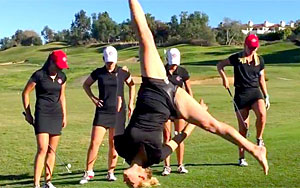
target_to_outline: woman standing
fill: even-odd
[[[184,87],[186,91],[189,95],[193,96],[189,78],[190,78],[189,74],[186,69],[180,66],[180,51],[176,48],[172,48],[167,51],[167,61],[166,70],[169,81],[178,86],[182,88]],[[180,173],[188,173],[188,170],[184,167],[183,163],[184,153],[184,142],[182,142],[178,147],[176,150],[178,166],[177,171]],[[171,125],[172,121],[168,120],[165,124],[164,129],[164,141],[165,143],[170,141],[171,139]],[[186,125],[186,123],[184,119],[174,119],[175,133],[179,133],[183,130]],[[167,157],[165,161],[165,165],[163,170],[162,175],[165,176],[169,175],[171,172],[170,161],[170,157],[171,156]]]
[[[87,155],[86,167],[84,175],[79,184],[84,184],[94,177],[93,167],[96,160],[99,148],[107,129],[109,129],[109,142],[108,165],[108,172],[106,177],[108,181],[114,181],[117,179],[114,174],[114,170],[116,166],[118,155],[116,151],[115,151],[113,139],[115,133],[115,129],[120,130],[124,129],[126,117],[125,116],[125,108],[124,91],[123,87],[125,81],[129,88],[129,104],[128,106],[129,116],[131,116],[133,105],[135,90],[134,83],[128,71],[124,70],[116,65],[117,63],[117,50],[111,46],[107,46],[103,52],[103,59],[106,65],[101,68],[98,68],[92,72],[90,76],[86,80],[83,85],[84,90],[88,96],[96,106],[96,109],[94,118],[90,144]],[[96,97],[92,92],[91,87],[97,80],[98,84],[99,97]]]
[[[258,56],[256,52],[259,46],[259,38],[255,35],[251,34],[246,37],[243,51],[230,56],[229,58],[220,62],[217,66],[219,72],[223,81],[223,85],[226,89],[230,88],[228,80],[224,70],[224,66],[232,65],[234,68],[234,81],[235,91],[234,102],[236,103],[238,110],[235,106],[236,116],[238,120],[240,134],[246,137],[249,126],[249,112],[252,108],[256,116],[256,133],[257,145],[261,146],[264,145],[263,138],[263,134],[265,126],[266,120],[266,109],[269,109],[270,106],[269,97],[265,80],[264,61],[262,57]],[[244,148],[239,147],[239,166],[249,166],[245,159]]]
[[[250,142],[241,135],[232,127],[213,118],[207,111],[206,105],[200,104],[189,95],[186,91],[179,87],[174,86],[167,78],[166,71],[157,50],[152,33],[148,26],[144,12],[137,0],[128,0],[130,8],[132,21],[134,25],[136,34],[139,38],[142,81],[139,91],[135,109],[129,124],[126,128],[124,135],[115,136],[115,145],[119,155],[125,158],[130,167],[124,171],[124,180],[129,187],[139,187],[153,185],[157,185],[157,182],[153,178],[147,167],[156,164],[165,159],[192,131],[194,124],[205,130],[218,135],[234,144],[243,146],[246,150],[256,158],[264,169],[264,173],[268,174],[268,164],[266,156],[267,152],[265,146],[257,146]],[[170,116],[183,118],[190,123],[184,130],[182,134],[176,135],[167,145],[162,145],[162,135],[164,123],[170,118]]]
[[[35,157],[34,174],[34,187],[39,188],[40,186],[40,179],[44,165],[45,163],[45,183],[43,188],[55,188],[51,182],[55,160],[55,153],[61,133],[62,128],[67,126],[65,93],[66,81],[67,79],[65,74],[60,70],[68,68],[67,57],[65,53],[61,50],[56,50],[49,55],[47,60],[42,68],[33,73],[22,93],[23,104],[26,115],[25,120],[34,126],[37,143],[37,152]],[[36,92],[35,118],[32,117],[30,106],[30,93],[34,88]]]

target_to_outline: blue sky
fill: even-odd
[[[97,13],[107,11],[116,22],[120,23],[129,17],[128,0],[0,0],[0,38],[12,36],[17,29],[26,30],[28,29],[33,30],[40,34],[41,30],[47,25],[56,31],[64,29],[69,29],[75,14],[81,10],[85,10],[90,17],[92,13]],[[181,11],[187,11],[191,13],[195,11],[200,11],[206,13],[209,17],[209,25],[215,27],[226,17],[246,23],[251,20],[255,23],[262,23],[266,20],[273,23],[278,23],[282,20],[286,22],[294,20],[300,19],[300,0],[213,0],[140,0],[145,12],[150,13],[157,19],[165,22],[169,21],[172,15],[179,15]]]

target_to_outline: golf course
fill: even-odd
[[[64,50],[68,57],[68,63],[70,68],[64,71],[68,77],[66,92],[68,125],[63,131],[57,151],[58,155],[66,164],[70,163],[72,173],[68,173],[65,167],[57,159],[52,181],[56,187],[92,187],[110,188],[127,187],[123,182],[123,170],[129,166],[123,163],[123,159],[119,158],[115,174],[118,179],[114,182],[108,182],[105,177],[107,173],[107,162],[108,140],[106,135],[100,148],[97,160],[95,164],[95,178],[85,185],[78,185],[85,169],[86,154],[89,144],[95,106],[87,96],[82,87],[82,83],[93,70],[104,65],[102,58],[102,52],[106,45],[69,46],[64,43],[55,42],[40,46],[14,47],[0,52],[0,180],[0,187],[33,187],[33,175],[34,157],[36,153],[36,142],[33,128],[24,119],[22,101],[22,91],[29,78],[35,70],[40,69],[51,51],[58,49]],[[265,176],[261,167],[257,161],[247,153],[246,157],[249,167],[238,167],[238,148],[230,143],[197,127],[185,143],[185,153],[184,162],[189,174],[180,174],[176,172],[177,167],[176,154],[172,154],[171,161],[172,172],[168,177],[161,176],[163,162],[152,167],[154,176],[158,178],[162,188],[234,187],[300,187],[300,47],[291,42],[278,41],[270,43],[262,42],[257,54],[264,56],[265,63],[266,79],[271,106],[267,113],[267,122],[264,134],[264,141],[268,150],[269,174]],[[210,113],[219,120],[229,124],[237,129],[238,126],[231,98],[222,85],[216,66],[219,61],[228,57],[232,54],[242,50],[243,46],[215,46],[205,47],[182,44],[159,49],[160,56],[164,59],[164,50],[175,46],[180,50],[182,57],[181,65],[190,72],[193,93],[196,100],[204,99]],[[138,55],[138,46],[115,44],[119,57],[118,66],[127,66],[136,81],[136,92],[140,85],[140,71]],[[255,115],[251,110],[250,117],[250,135],[249,140],[256,143]],[[226,72],[229,77],[233,77],[233,67],[226,67]],[[31,92],[31,109],[34,109],[35,92]],[[126,100],[128,101],[128,87],[125,87]],[[97,94],[97,87],[95,83],[92,90]],[[235,90],[231,82],[231,92]]]

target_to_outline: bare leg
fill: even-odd
[[[165,123],[163,135],[164,135],[164,142],[166,143],[170,141],[171,139],[171,121],[169,120]],[[169,156],[165,159],[164,163],[165,161],[165,166],[170,166],[170,156]]]
[[[266,109],[264,101],[261,99],[252,105],[253,112],[254,110],[256,117],[256,131],[257,129],[256,137],[257,139],[261,139],[263,138],[263,134],[266,122]]]
[[[181,142],[179,146],[176,150],[177,158],[178,166],[182,165],[183,164],[184,152],[184,142]],[[179,119],[174,121],[175,126],[175,130],[178,132],[181,132],[184,128],[186,125],[186,123],[184,119]]]
[[[86,167],[86,171],[90,171],[94,169],[93,168],[95,161],[96,161],[99,148],[99,147],[102,142],[104,136],[106,132],[106,130],[104,127],[100,126],[93,126],[92,131],[90,144],[87,155]]]
[[[47,133],[41,133],[36,135],[37,145],[37,152],[36,154],[34,164],[35,162],[34,169],[34,185],[40,185],[40,180],[43,169],[45,162],[45,160],[48,148],[49,138],[49,134]]]
[[[269,173],[268,172],[268,165],[266,156],[267,152],[265,147],[259,147],[249,141],[241,135],[232,127],[224,123],[218,121],[214,118],[200,105],[188,94],[182,89],[178,87],[175,97],[175,101],[177,108],[179,112],[188,122],[196,125],[200,127],[205,130],[218,135],[231,142],[239,146],[243,147],[260,162],[264,169],[265,174]]]
[[[243,108],[245,109],[240,109],[240,115],[241,113],[243,119],[242,120],[240,116],[237,111],[236,114],[236,115],[238,122],[239,128],[239,132],[242,136],[246,138],[247,132],[247,130],[245,126],[246,125],[248,129],[249,127],[249,109],[247,108]],[[244,148],[239,146],[239,157],[241,158],[245,158],[244,149]]]
[[[137,0],[129,0],[130,9],[131,11],[131,15],[135,30],[139,39],[140,50],[141,72],[143,77],[147,77],[161,79],[165,79],[167,78],[165,69],[159,54],[155,45],[154,39],[151,31],[148,26],[144,12],[142,8]]]
[[[60,137],[60,135],[49,135],[49,144],[51,147],[52,148],[48,147],[48,148],[45,166],[45,182],[51,181],[52,176],[54,167],[55,165],[55,154],[58,144]]]
[[[110,173],[114,173],[115,168],[116,168],[118,157],[118,155],[115,149],[114,142],[114,133],[115,129],[113,128],[109,128],[109,144],[108,161],[108,172]]]

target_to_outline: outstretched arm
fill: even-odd
[[[139,40],[140,50],[141,72],[143,77],[147,77],[161,79],[166,79],[166,72],[164,66],[157,50],[153,36],[151,31],[148,26],[144,12],[142,8],[137,0],[129,0],[129,3],[133,25],[135,31],[137,35]]]

